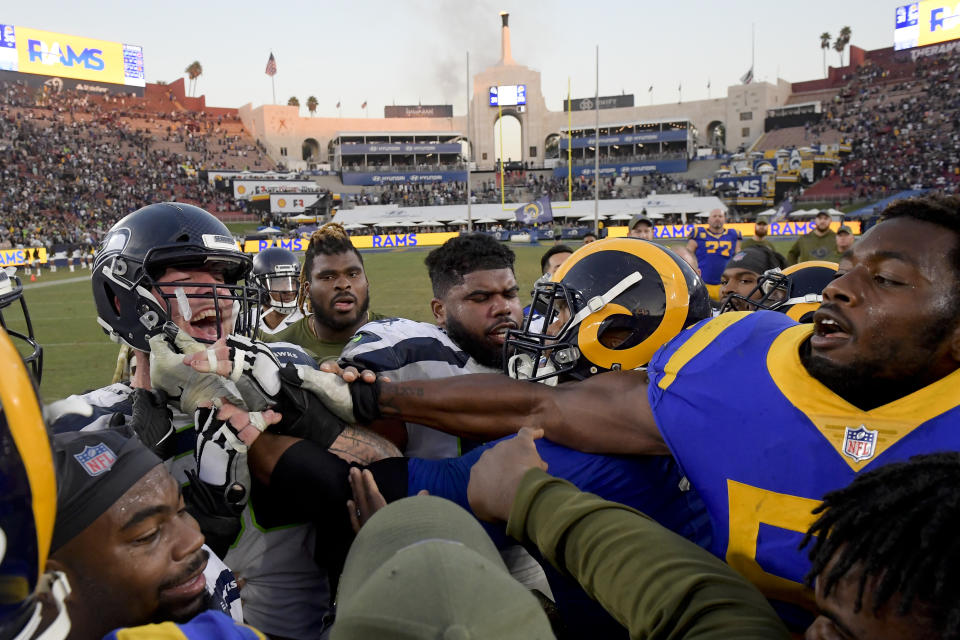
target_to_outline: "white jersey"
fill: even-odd
[[[288,315],[283,317],[281,321],[275,328],[272,329],[265,323],[263,313],[260,318],[259,329],[261,333],[270,335],[278,333],[304,317],[303,313],[300,309],[296,309]]]
[[[341,358],[351,360],[396,382],[421,379],[435,379],[475,373],[499,373],[499,370],[481,365],[454,343],[444,331],[435,325],[398,318],[367,322],[342,350]],[[407,423],[408,441],[405,456],[432,459],[460,456],[458,437],[416,423]]]
[[[217,605],[233,616],[233,601],[238,611],[242,600],[242,620],[268,634],[298,640],[316,639],[324,627],[331,600],[326,572],[314,562],[312,525],[297,525],[266,530],[257,523],[253,505],[249,503],[241,515],[242,531],[224,559],[232,573],[229,579],[224,575],[207,575],[208,590],[214,586],[225,596],[233,594],[233,600],[223,599],[229,606]],[[98,430],[121,424],[132,415],[132,389],[128,384],[117,383],[53,404],[56,410],[48,416],[52,433],[80,430]],[[171,404],[172,420],[176,433],[176,455],[164,463],[181,485],[188,481],[183,471],[195,468],[194,450],[197,442],[193,416],[185,415]],[[316,363],[302,349],[288,343],[270,343],[270,347],[282,362]],[[93,410],[89,416],[68,412],[85,403]],[[242,591],[237,589],[233,575],[245,581]],[[208,562],[208,574],[216,564]]]

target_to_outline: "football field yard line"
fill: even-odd
[[[39,282],[22,285],[24,290],[29,290],[42,288],[65,284],[66,284],[79,282],[92,279],[90,275],[86,275],[56,280],[48,282]]]

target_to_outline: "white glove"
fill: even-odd
[[[345,382],[339,375],[315,369],[306,365],[294,365],[301,380],[300,386],[318,397],[329,410],[342,420],[350,424],[356,424],[354,413],[353,400],[351,395],[349,383]]]
[[[210,403],[212,399],[226,397],[233,403],[243,406],[236,389],[215,374],[199,372],[183,363],[184,355],[206,351],[206,345],[197,342],[185,332],[177,330],[174,340],[175,350],[162,333],[149,338],[150,350],[150,364],[151,386],[166,392],[171,400],[179,404],[181,412],[189,414],[194,413],[201,404]]]
[[[243,429],[238,429],[228,420],[224,421],[217,417],[218,406],[199,408],[195,414],[195,427],[197,435],[195,457],[199,479],[223,492],[224,496],[232,506],[242,508],[249,496],[250,477],[246,459],[247,447],[240,439],[239,434]],[[250,422],[244,429],[251,426],[262,432],[267,427],[261,414],[255,412],[249,414]]]

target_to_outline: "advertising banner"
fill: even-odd
[[[768,229],[768,236],[794,236],[806,234],[815,228],[815,223],[812,219],[808,221],[783,221],[770,223]],[[688,224],[684,225],[654,225],[654,238],[683,240],[687,238],[696,227],[707,228],[707,224]],[[727,223],[724,228],[738,230],[744,237],[753,237],[755,227],[754,223]],[[627,226],[612,227],[608,228],[608,237],[625,237],[629,230]],[[851,228],[853,235],[861,235],[861,226],[859,221],[844,221],[845,225]],[[831,223],[831,229],[836,232],[841,225],[840,221]]]
[[[351,236],[351,242],[357,249],[370,249],[427,246],[437,246],[441,245],[451,238],[458,236],[459,232],[447,232],[425,233],[409,232],[411,233]],[[309,243],[308,239],[303,238],[281,239],[246,240],[242,250],[247,253],[256,253],[272,247],[281,247],[296,252],[305,251]]]
[[[344,185],[380,185],[394,183],[411,183],[466,182],[466,171],[437,171],[435,172],[378,173],[364,172],[342,172],[342,181]]]
[[[453,117],[453,109],[452,105],[393,105],[384,107],[384,118],[446,118]]]
[[[245,200],[254,195],[277,193],[301,193],[319,189],[317,184],[310,180],[262,180],[240,179],[235,178],[232,182],[233,190],[233,195],[235,199]]]
[[[0,69],[31,74],[139,87],[145,87],[145,79],[142,48],[138,46],[52,32],[12,25],[0,25]]]
[[[606,96],[599,97],[599,109],[604,109],[630,107],[634,107],[634,94],[624,94],[626,95]],[[590,111],[595,109],[595,99],[591,97],[589,98],[575,99],[571,100],[570,111]],[[566,97],[563,101],[564,112],[568,109]]]
[[[270,193],[270,209],[271,213],[301,213],[305,212],[306,208],[313,204],[319,199],[322,194],[316,193],[282,193],[284,194]]]
[[[26,265],[33,261],[34,248],[26,248],[24,249],[6,249],[0,250],[0,267]],[[47,249],[43,247],[39,247],[39,262],[46,263],[48,259],[47,253]]]
[[[369,144],[353,143],[345,143],[340,145],[340,154],[344,156],[353,155],[376,154],[410,154],[433,153],[452,153],[457,154],[461,153],[463,147],[458,143],[373,143]]]
[[[601,164],[599,172],[601,176],[612,177],[626,175],[635,175],[653,173],[679,173],[687,170],[687,159],[660,160],[641,163],[615,164]],[[593,176],[595,167],[591,164],[574,166],[573,173],[574,177],[585,176]],[[553,168],[553,175],[557,178],[567,177],[568,172],[567,167],[561,166]]]
[[[761,175],[747,175],[745,176],[715,177],[713,181],[714,189],[722,191],[736,191],[738,195],[749,197],[758,197],[762,194],[763,180]]]
[[[643,132],[600,136],[599,143],[601,147],[607,146],[631,144],[641,144],[665,142],[683,142],[687,140],[690,132],[682,130],[675,130]],[[573,137],[572,142],[572,148],[576,149],[581,148],[591,147],[596,143],[596,138],[591,136]],[[567,137],[560,138],[560,149],[566,149],[569,141]]]

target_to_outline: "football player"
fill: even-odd
[[[0,268],[0,327],[6,330],[7,334],[18,341],[22,345],[21,354],[25,362],[31,370],[38,385],[41,381],[43,364],[43,349],[35,337],[29,310],[23,292],[23,287],[14,267]],[[8,324],[10,318],[4,316],[4,309],[10,309],[15,304],[19,304],[26,333],[13,330]]]
[[[714,526],[713,550],[773,598],[812,608],[812,592],[801,583],[809,564],[796,545],[812,521],[811,511],[826,492],[849,484],[858,472],[914,455],[959,446],[960,394],[956,394],[960,364],[960,197],[929,197],[897,201],[886,210],[884,222],[871,229],[853,248],[844,272],[825,288],[813,323],[801,324],[780,313],[728,313],[685,330],[655,353],[645,373],[619,371],[556,387],[524,385],[500,376],[463,376],[438,382],[373,383],[375,390],[352,408],[365,418],[402,417],[467,436],[490,439],[526,425],[545,429],[547,438],[585,451],[673,455],[707,504]],[[749,382],[753,411],[744,412],[741,389]],[[349,370],[344,379],[356,380],[357,372]],[[374,375],[360,374],[367,383]]]
[[[709,316],[708,296],[701,280],[675,254],[656,244],[634,239],[609,239],[586,245],[571,256],[554,275],[555,282],[538,284],[535,295],[545,316],[558,319],[547,332],[532,329],[528,318],[522,330],[511,329],[500,335],[520,315],[512,252],[496,240],[482,235],[455,237],[426,259],[435,291],[434,309],[442,326],[459,328],[448,335],[433,325],[396,320],[367,324],[345,350],[344,356],[393,378],[420,374],[450,380],[463,378],[465,373],[491,368],[477,366],[474,359],[491,364],[504,361],[503,343],[507,343],[511,372],[535,380],[586,378],[611,369],[632,369],[645,365],[658,346],[685,328]],[[552,471],[592,492],[639,507],[674,530],[705,546],[710,535],[699,500],[693,492],[685,491],[682,474],[669,456],[620,457],[581,453],[545,440],[537,443]],[[317,499],[292,505],[289,511],[332,528],[349,493],[346,463],[312,442],[263,434],[251,449],[251,467],[279,500],[306,486]],[[369,468],[392,500],[423,489],[466,506],[466,483],[470,468],[484,450],[480,447],[462,456],[431,460],[429,455],[375,462]],[[585,613],[564,618],[586,634],[590,624],[605,625],[604,619]],[[550,587],[571,608],[577,602],[553,575]],[[584,309],[583,301],[591,301],[586,313],[561,319],[564,309]],[[205,371],[206,358],[190,356]]]
[[[749,291],[745,292],[745,286],[730,292],[722,310],[727,311],[746,311],[762,309],[779,311],[800,322],[812,322],[815,311],[819,308],[823,298],[822,291],[837,276],[838,264],[824,261],[809,261],[792,265],[783,270],[773,269],[763,272]]]
[[[107,235],[95,261],[92,282],[99,323],[111,337],[133,348],[136,368],[130,384],[114,384],[78,397],[92,407],[92,415],[53,415],[52,431],[98,430],[110,425],[130,424],[161,457],[180,482],[190,482],[184,487],[189,506],[215,552],[229,552],[225,560],[244,580],[245,617],[268,633],[289,638],[312,638],[325,624],[328,583],[309,552],[310,526],[300,526],[271,531],[269,503],[253,514],[256,489],[246,475],[244,439],[281,417],[268,410],[245,411],[239,404],[245,391],[218,378],[200,376],[182,364],[183,350],[203,352],[206,343],[229,344],[230,358],[251,370],[275,372],[281,362],[298,362],[306,366],[316,366],[312,358],[295,345],[279,343],[267,346],[249,339],[255,329],[259,290],[245,283],[252,265],[221,222],[202,209],[181,203],[162,203],[145,206],[117,222]],[[327,421],[329,444],[335,441],[343,427]],[[222,397],[228,398],[221,409],[201,407]],[[302,401],[310,398],[291,389]]]
[[[299,286],[300,263],[292,251],[281,247],[273,247],[260,252],[253,258],[252,273],[254,282],[262,291],[262,306],[259,330],[265,334],[275,334],[301,319],[303,315],[296,302]]]
[[[35,389],[35,381],[31,379],[11,338],[20,339],[0,327],[0,359],[4,372],[4,384],[0,386],[0,557],[0,581],[4,586],[0,607],[0,637],[18,640],[61,640],[68,637],[99,637],[103,634],[84,626],[85,622],[71,620],[71,607],[78,615],[86,613],[78,604],[83,599],[89,605],[85,621],[99,616],[103,607],[115,607],[117,603],[111,600],[96,600],[102,593],[99,583],[89,590],[77,585],[72,587],[62,564],[50,558],[51,544],[61,519],[57,513],[58,485],[50,443]],[[218,609],[200,615],[182,627],[185,637],[211,637],[263,640],[262,634],[242,626]],[[162,622],[162,615],[155,620],[160,624],[150,629],[126,629],[123,638],[150,637],[149,632],[160,627],[175,627],[176,623]],[[111,619],[102,619],[98,622],[105,633],[115,626]],[[127,621],[147,622],[147,618],[135,619],[128,616]],[[197,635],[195,629],[204,629],[204,635]]]
[[[382,315],[369,311],[369,285],[364,268],[362,255],[353,245],[347,233],[339,223],[328,223],[316,231],[311,237],[300,274],[300,284],[296,305],[307,314],[275,334],[262,336],[267,341],[285,341],[299,345],[317,357],[319,361],[338,358],[348,339],[363,325],[370,321],[382,319]]]
[[[697,227],[692,231],[688,239],[687,248],[690,252],[695,254],[703,278],[711,298],[715,301],[719,301],[721,276],[728,260],[733,256],[741,251],[741,233],[733,229],[725,229],[726,213],[720,208],[709,211],[708,228]]]

